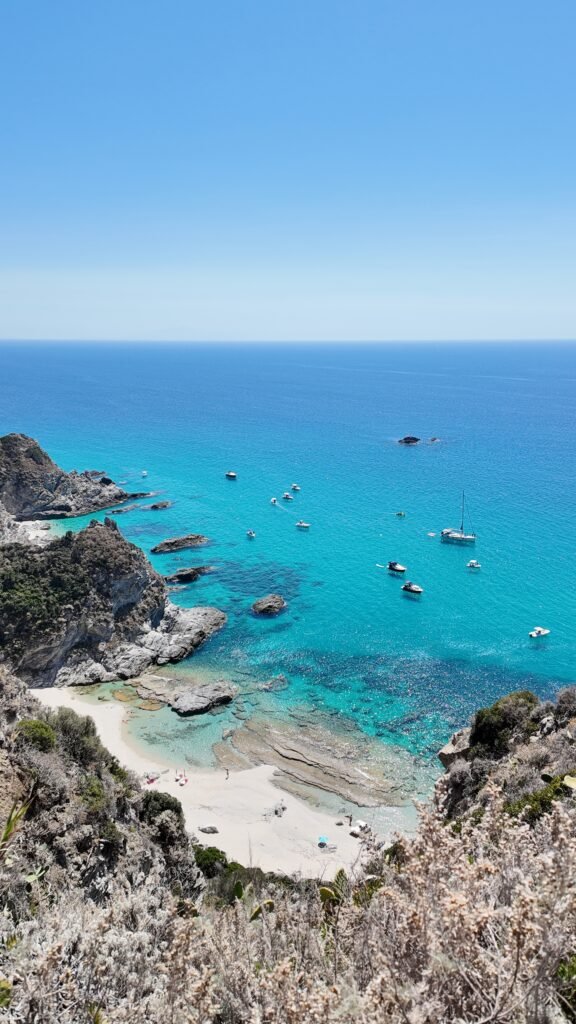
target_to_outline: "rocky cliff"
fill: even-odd
[[[0,659],[21,678],[37,685],[69,685],[132,677],[152,665],[175,661],[187,656],[225,622],[224,613],[209,607],[181,609],[168,602],[165,584],[139,549],[123,538],[115,522],[107,519],[103,525],[93,521],[88,528],[76,534],[69,533],[42,548],[18,543],[0,546]]]
[[[0,502],[9,513],[19,520],[30,519],[62,518],[83,515],[121,503],[129,498],[142,497],[143,493],[129,494],[121,489],[105,474],[93,471],[67,473],[55,464],[35,440],[22,434],[13,433],[0,437]]]

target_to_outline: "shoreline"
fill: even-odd
[[[349,872],[359,865],[363,851],[361,840],[350,836],[346,818],[313,808],[310,804],[275,783],[281,774],[274,766],[266,764],[226,773],[225,769],[210,771],[186,768],[188,783],[183,787],[176,781],[174,767],[154,757],[145,757],[132,745],[123,721],[127,708],[120,703],[108,700],[94,705],[77,694],[74,688],[52,688],[31,689],[32,694],[47,708],[67,707],[79,714],[92,717],[101,741],[120,763],[142,779],[146,772],[161,772],[159,779],[150,787],[177,797],[182,805],[187,830],[201,844],[218,846],[232,860],[267,871],[330,879],[341,867]],[[415,808],[411,805],[386,807],[387,827],[377,829],[377,840],[389,843],[397,832],[412,833],[416,818]],[[337,848],[332,852],[324,852],[318,846],[319,836],[324,836]],[[202,833],[199,829],[213,824],[219,830],[215,835]],[[282,801],[287,810],[277,817],[272,810]],[[336,827],[336,820],[344,820],[344,825]]]

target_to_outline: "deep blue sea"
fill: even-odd
[[[34,436],[65,469],[101,468],[132,490],[146,485],[175,504],[166,511],[135,510],[117,518],[123,533],[146,551],[164,537],[199,531],[212,538],[210,548],[150,558],[162,573],[192,564],[211,564],[215,571],[172,597],[181,604],[212,603],[227,611],[229,625],[193,659],[194,668],[251,680],[285,674],[289,686],[271,697],[279,714],[297,707],[352,720],[365,732],[408,749],[426,761],[475,708],[512,689],[528,687],[545,696],[576,678],[575,496],[576,444],[576,344],[288,345],[56,345],[0,345],[0,432],[19,431]],[[190,726],[163,712],[140,729],[143,737],[165,745],[191,743],[205,725]],[[462,489],[478,539],[474,550],[441,544],[439,530],[459,523]],[[261,621],[249,614],[252,600],[272,590],[285,595],[289,609],[275,621]],[[398,580],[376,565],[399,559],[425,591],[419,601],[404,597]],[[441,440],[407,449],[396,442],[406,433]],[[292,503],[270,504],[295,481],[302,487]],[[527,634],[537,623],[552,630],[546,641],[534,643]],[[228,720],[223,713],[205,735],[212,741]],[[477,574],[465,569],[472,555],[483,565]],[[295,529],[300,517],[312,524],[308,533]],[[229,468],[237,472],[236,482],[224,478]]]

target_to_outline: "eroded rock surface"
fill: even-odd
[[[18,520],[33,519],[62,518],[83,515],[118,504],[128,499],[147,496],[141,493],[129,494],[117,486],[109,477],[90,471],[68,473],[58,467],[34,439],[22,434],[13,433],[0,437],[0,501],[8,512]]]
[[[201,546],[209,543],[209,538],[199,534],[190,534],[180,537],[167,539],[152,548],[151,551],[156,554],[173,552],[179,550]]]
[[[259,599],[252,604],[252,610],[256,615],[267,616],[274,616],[278,614],[286,608],[287,604],[284,598],[278,594],[269,594]]]

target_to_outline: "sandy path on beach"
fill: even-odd
[[[124,766],[141,776],[146,772],[157,770],[164,773],[152,787],[174,795],[181,801],[188,831],[204,844],[218,846],[232,859],[246,865],[258,866],[264,870],[314,877],[332,877],[340,867],[350,870],[358,861],[361,848],[359,840],[349,835],[347,824],[335,826],[338,817],[318,810],[288,793],[279,790],[272,782],[276,768],[266,765],[230,772],[228,780],[224,771],[187,771],[189,781],[183,788],[176,782],[174,768],[142,755],[129,744],[125,723],[126,707],[112,700],[90,704],[71,688],[33,689],[34,696],[44,705],[51,708],[63,706],[93,718],[100,739]],[[390,830],[383,838],[388,839],[402,824],[408,808],[390,808]],[[338,847],[334,853],[324,853],[318,847],[318,836],[325,836]],[[282,816],[264,816],[266,811],[271,811],[282,800],[287,808]],[[219,833],[212,835],[201,834],[197,829],[208,825],[216,826]]]

